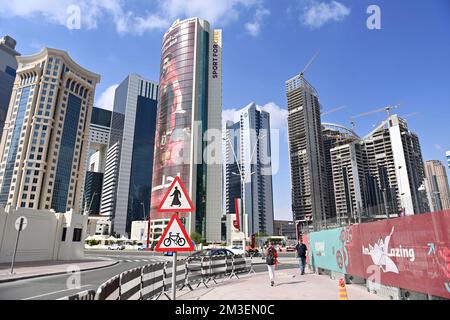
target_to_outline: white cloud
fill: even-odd
[[[288,112],[286,109],[283,109],[279,106],[273,102],[270,102],[261,107],[261,109],[269,113],[270,113],[270,117],[271,129],[278,129],[283,130],[287,128],[287,124]]]
[[[95,104],[96,107],[112,111],[113,110],[115,91],[118,86],[118,84],[114,84],[106,89],[105,91],[101,93],[100,97],[97,100]]]
[[[434,144],[435,149],[438,151],[442,151],[445,149],[439,144]]]
[[[214,25],[223,25],[238,20],[241,9],[251,10],[256,8],[257,13],[262,10],[261,0],[192,0],[188,1],[182,0],[154,0],[144,9],[133,11],[131,7],[125,7],[125,0],[79,0],[75,2],[71,0],[11,0],[2,2],[0,9],[0,17],[44,18],[47,22],[66,26],[71,13],[67,11],[74,4],[80,8],[81,14],[81,29],[96,29],[99,22],[108,19],[115,24],[117,32],[121,34],[130,33],[139,35],[151,30],[162,30],[168,28],[176,18],[184,18],[196,16],[207,20]]]
[[[330,3],[320,2],[313,0],[304,8],[304,11],[300,19],[303,24],[313,29],[319,28],[325,24],[332,21],[338,22],[343,21],[345,17],[349,15],[351,10],[342,4],[336,1],[331,1]]]
[[[261,27],[264,17],[270,15],[270,11],[262,7],[257,9],[255,14],[254,21],[252,22],[246,23],[245,26],[246,29],[249,34],[255,37],[259,35]]]

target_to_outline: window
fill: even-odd
[[[73,237],[73,242],[81,242],[82,234],[82,232],[83,230],[79,228],[74,228]]]
[[[64,227],[62,233],[62,237],[61,241],[64,242],[66,241],[67,229],[68,228]]]

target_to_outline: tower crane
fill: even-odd
[[[304,78],[304,75],[309,68],[314,62],[320,53],[320,50],[318,50],[311,59],[300,74],[301,77]]]
[[[400,108],[401,105],[399,104],[393,106],[389,106],[382,108],[370,111],[363,113],[350,117],[351,124],[353,129],[354,130],[356,126],[355,119],[356,119],[379,113],[382,112],[387,112],[388,119],[391,115],[391,112],[392,110]]]

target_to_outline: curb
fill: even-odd
[[[7,283],[24,280],[38,278],[50,276],[54,276],[58,275],[69,274],[65,271],[60,271],[62,272],[48,273],[47,273],[32,275],[20,277],[8,279],[0,279],[0,284],[3,283]],[[121,261],[114,261],[114,263],[108,265],[83,269],[80,270],[80,272],[89,271],[105,268],[110,267],[117,265]]]

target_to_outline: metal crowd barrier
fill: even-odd
[[[97,291],[86,291],[60,299],[63,300],[157,300],[163,295],[170,299],[168,294],[171,290],[172,282],[172,262],[166,262],[164,263],[157,263],[126,271],[110,279],[101,285]],[[193,291],[192,285],[197,284],[197,288],[203,284],[206,288],[210,281],[217,283],[216,279],[228,277],[230,279],[234,276],[238,278],[238,274],[253,270],[252,260],[237,255],[232,257],[223,256],[207,257],[201,258],[200,262],[193,259],[181,260],[177,261],[176,289],[181,290],[187,287]]]
[[[87,290],[73,295],[58,299],[59,300],[94,300],[96,293],[96,291],[94,290]]]

